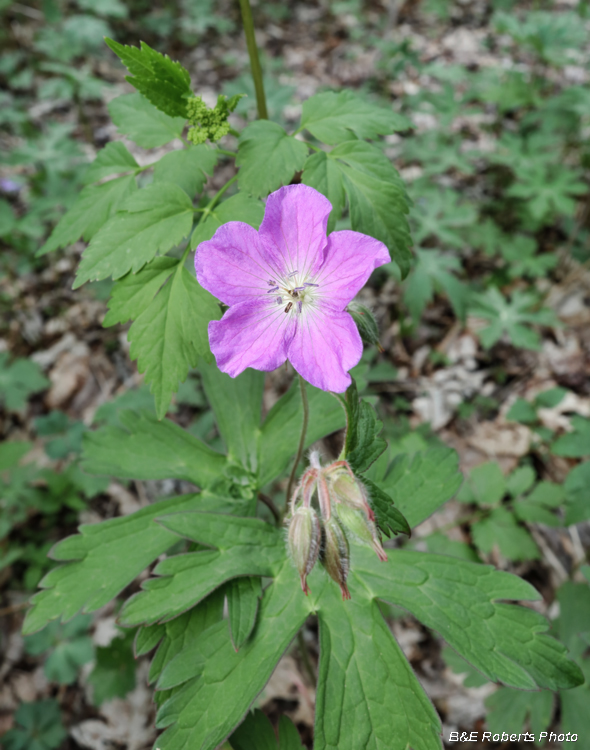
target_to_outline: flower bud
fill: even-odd
[[[351,470],[350,474],[346,473],[339,473],[332,482],[333,493],[336,502],[354,509],[364,512],[370,521],[374,521],[374,514],[368,503],[365,491],[361,482],[354,477]]]
[[[332,579],[340,586],[343,600],[350,599],[351,597],[346,584],[350,566],[350,555],[348,541],[344,532],[338,521],[333,516],[324,522],[324,538],[323,561],[325,568]]]
[[[313,568],[319,555],[321,538],[321,522],[313,508],[305,507],[299,507],[294,513],[289,523],[288,542],[290,553],[300,574],[302,590],[307,595],[309,591],[306,580],[307,576]]]
[[[347,306],[347,310],[352,317],[357,327],[363,343],[370,345],[376,345],[381,352],[383,350],[379,342],[379,335],[378,326],[374,315],[369,308],[354,300]]]
[[[345,528],[349,532],[362,543],[372,547],[381,561],[387,561],[387,556],[381,544],[378,531],[376,526],[367,516],[365,512],[343,504],[336,505],[336,511],[340,520]]]

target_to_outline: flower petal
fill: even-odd
[[[322,303],[313,310],[298,316],[296,331],[288,347],[288,357],[295,370],[306,380],[320,389],[339,393],[344,392],[352,382],[348,371],[360,361],[363,349],[362,342],[356,326],[349,313],[341,311],[329,304]]]
[[[248,367],[263,371],[274,370],[286,361],[288,345],[293,335],[294,327],[291,316],[284,313],[284,306],[278,306],[273,297],[272,301],[265,302],[255,301],[242,302],[231,307],[220,321],[210,321],[208,328],[210,346],[221,371],[235,377]]]
[[[325,261],[313,281],[319,285],[317,293],[320,298],[327,300],[338,308],[342,308],[352,300],[366,283],[372,272],[378,267],[391,261],[389,251],[383,243],[369,236],[354,231],[344,230],[330,233],[325,254]]]
[[[258,232],[248,224],[241,222],[228,222],[217,229],[212,239],[201,243],[198,247],[195,257],[195,265],[198,282],[206,289],[225,304],[232,305],[265,295],[270,288],[269,282],[274,275],[266,262],[260,247]]]
[[[271,194],[267,201],[264,218],[259,230],[260,238],[268,254],[268,259],[273,265],[277,274],[288,274],[298,271],[301,276],[308,276],[316,272],[324,258],[328,217],[332,207],[330,203],[321,193],[306,185],[300,184],[283,187]]]

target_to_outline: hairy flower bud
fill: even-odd
[[[352,301],[347,307],[347,310],[352,317],[357,327],[363,343],[370,345],[377,345],[380,351],[384,351],[379,342],[379,334],[377,322],[374,315],[370,309],[356,301]]]
[[[374,521],[374,514],[368,503],[366,492],[364,487],[360,481],[354,477],[347,463],[343,461],[344,467],[348,473],[340,471],[332,481],[332,485],[334,497],[337,503],[344,505],[357,510],[362,511],[366,514],[370,521]]]
[[[343,601],[351,598],[346,582],[350,567],[350,555],[348,541],[344,532],[338,521],[333,516],[324,522],[324,538],[323,563],[330,577],[341,587]]]
[[[387,561],[387,556],[381,544],[378,531],[376,526],[367,516],[363,510],[359,510],[339,503],[336,507],[336,511],[341,522],[345,529],[349,532],[362,543],[368,545],[374,550],[381,561]]]
[[[305,507],[299,507],[294,513],[289,523],[288,538],[289,551],[300,574],[302,590],[307,595],[309,591],[306,579],[316,563],[320,551],[321,533],[321,522],[313,508]]]

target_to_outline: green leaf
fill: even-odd
[[[360,141],[348,141],[334,148],[327,156],[338,169],[342,185],[347,195],[352,229],[372,236],[386,244],[390,251],[392,260],[396,262],[404,276],[408,274],[412,255],[410,249],[412,243],[406,215],[409,209],[409,200],[399,175],[385,155],[373,145]],[[319,158],[306,162],[302,181],[319,190],[329,188],[328,199],[336,197],[335,207],[339,210],[341,189],[338,185],[335,171],[322,168]]]
[[[538,302],[535,296],[527,292],[515,290],[509,303],[496,287],[490,287],[482,294],[474,296],[471,311],[474,315],[489,320],[492,324],[479,332],[480,338],[483,348],[491,348],[505,333],[514,346],[534,350],[540,349],[540,339],[536,331],[529,328],[529,324],[537,324],[547,326],[553,326],[558,323],[554,313],[548,307],[537,310]]]
[[[268,413],[261,428],[258,452],[259,478],[258,483],[261,488],[283,473],[297,449],[303,416],[303,412],[298,383],[294,382],[289,390],[275,404]],[[316,441],[344,427],[345,418],[340,404],[332,395],[306,384],[309,407],[310,419],[306,435],[305,448],[309,448]]]
[[[248,369],[236,378],[232,378],[221,372],[215,364],[202,364],[200,368],[205,394],[214,411],[219,431],[228,451],[228,458],[242,464],[247,469],[253,472],[257,470],[257,451],[264,385],[264,374],[255,370]]]
[[[551,451],[554,455],[572,458],[581,458],[590,455],[590,419],[576,415],[571,418],[571,424],[573,431],[558,438],[551,446]]]
[[[541,523],[551,526],[557,526],[561,525],[560,518],[552,512],[562,505],[564,498],[564,490],[562,486],[548,481],[544,481],[537,484],[533,491],[526,497],[515,502],[513,507],[516,515],[521,521],[525,521]]]
[[[554,698],[550,691],[525,692],[508,688],[500,688],[493,693],[485,700],[485,704],[488,709],[486,716],[486,722],[489,729],[493,734],[506,732],[510,734],[522,732],[526,721],[529,720],[532,733],[537,737],[549,727],[552,718]]]
[[[590,633],[590,587],[585,583],[576,583],[572,581],[565,581],[557,592],[557,597],[560,607],[560,615],[558,623],[558,630],[560,639],[570,651],[575,652],[576,648],[580,648],[579,640],[581,635]],[[582,652],[577,656],[581,656],[586,649],[582,646]]]
[[[190,245],[191,249],[196,249],[201,242],[211,239],[221,225],[229,221],[239,221],[247,223],[257,229],[262,221],[264,214],[264,206],[260,201],[240,192],[228,199],[216,205],[196,227],[191,237]]]
[[[255,626],[262,592],[261,579],[253,577],[242,577],[230,581],[228,585],[227,594],[229,613],[230,634],[235,650],[239,650],[249,638]]]
[[[86,184],[99,181],[105,177],[126,172],[138,170],[139,166],[135,159],[121,141],[114,141],[106,144],[104,148],[100,150],[97,156],[84,175],[84,181]]]
[[[579,523],[590,518],[590,503],[588,499],[588,488],[590,485],[590,462],[586,461],[573,468],[569,473],[565,481],[564,486],[566,496],[565,513],[565,525],[569,525]]]
[[[169,116],[186,118],[187,114],[186,105],[186,99],[192,95],[189,72],[179,63],[172,61],[167,55],[163,55],[150,48],[145,42],[141,42],[141,48],[122,45],[108,38],[104,41],[120,59],[132,75],[125,78],[130,83],[154,105]]]
[[[158,648],[150,665],[149,678],[150,684],[157,680],[165,666],[179,653],[190,644],[195,642],[203,632],[223,619],[225,588],[222,587],[211,594],[197,605],[169,622],[143,627],[139,630],[136,642],[136,650],[138,654],[145,653],[159,643]],[[138,650],[137,645],[142,632],[142,640],[148,639],[145,645],[151,647]],[[156,694],[158,699],[170,696],[165,692]]]
[[[49,382],[42,372],[38,364],[25,358],[14,359],[9,365],[9,355],[5,352],[0,352],[0,403],[4,403],[6,409],[13,411],[23,411],[26,407],[29,396],[45,389],[49,386]]]
[[[442,291],[446,294],[457,317],[462,320],[465,316],[469,297],[469,288],[449,272],[461,270],[461,265],[457,258],[444,255],[435,249],[416,249],[417,263],[405,284],[404,300],[415,322],[419,320],[427,304],[432,301],[435,291]]]
[[[281,126],[268,120],[257,120],[248,125],[241,133],[236,164],[240,169],[238,176],[239,188],[257,198],[262,197],[284,185],[288,185],[296,172],[302,170],[308,153],[308,148],[306,144],[287,134]]]
[[[145,380],[154,396],[158,418],[162,419],[168,411],[172,396],[178,389],[179,382],[186,380],[190,368],[196,367],[200,356],[206,360],[211,358],[207,328],[210,321],[222,317],[219,305],[213,296],[199,285],[195,278],[179,263],[170,281],[163,287],[150,304],[138,317],[129,330],[130,356],[138,361],[138,371],[145,374]]]
[[[71,619],[78,611],[91,612],[103,606],[117,595],[150,564],[177,541],[176,536],[154,522],[155,518],[165,513],[179,511],[199,506],[199,498],[193,494],[160,501],[133,514],[101,523],[81,526],[77,535],[71,536],[55,545],[51,553],[53,559],[70,563],[55,568],[46,575],[40,585],[44,590],[32,597],[32,608],[28,611],[23,628],[23,634],[33,633],[44,627],[48,622],[61,616],[64,621]]]
[[[236,570],[240,570],[240,575],[269,576],[282,561],[285,553],[284,541],[274,528],[259,519],[228,516],[196,512],[187,514],[179,513],[159,518],[159,523],[169,530],[181,536],[217,549],[182,554],[167,559],[159,563],[153,572],[159,577],[146,581],[143,586],[144,590],[127,601],[120,616],[121,623],[128,626],[144,623],[151,624],[168,620],[187,610],[236,574]]]
[[[103,326],[107,327],[120,323],[125,323],[129,320],[137,318],[148,308],[158,291],[178,265],[177,259],[166,257],[156,258],[136,273],[129,273],[114,284],[108,304],[108,311],[103,321]]]
[[[235,730],[230,739],[230,744],[233,750],[280,750],[273,726],[263,712],[258,709],[247,715],[245,721]]]
[[[536,406],[546,408],[554,408],[562,401],[568,392],[567,389],[560,387],[554,387],[538,394],[534,400]]]
[[[29,441],[17,441],[11,440],[0,444],[0,473],[2,473],[17,466],[20,461],[33,447],[33,443]]]
[[[460,656],[449,646],[444,646],[442,650],[441,654],[445,662],[455,674],[461,675],[465,675],[463,682],[464,687],[479,687],[489,682],[483,675]]]
[[[495,462],[487,462],[472,469],[467,480],[459,492],[457,499],[461,502],[472,503],[485,507],[492,507],[498,505],[506,493],[506,480],[499,465]]]
[[[412,127],[411,122],[404,117],[382,107],[363,100],[351,91],[345,90],[338,93],[330,92],[320,93],[307,99],[303,104],[300,130],[306,129],[319,140],[331,145],[351,140],[355,135],[359,140],[376,139],[380,135],[390,134],[400,130],[406,130]]]
[[[363,477],[362,481],[368,491],[375,514],[378,526],[385,535],[390,537],[392,532],[395,536],[399,533],[411,534],[411,528],[406,519],[399,509],[395,507],[392,498],[370,479]]]
[[[401,454],[395,457],[384,479],[378,482],[379,487],[388,494],[406,519],[412,529],[423,521],[456,493],[462,482],[462,476],[458,470],[458,456],[454,450],[447,448],[435,448],[415,455]]]
[[[139,93],[133,93],[120,96],[110,102],[108,108],[112,120],[121,135],[126,135],[139,146],[143,148],[153,148],[162,146],[176,139],[180,139],[185,123],[185,117],[171,117],[161,112]]]
[[[377,418],[374,408],[367,402],[359,398],[355,381],[353,380],[344,396],[338,396],[345,410],[347,425],[346,436],[343,451],[343,457],[349,462],[351,467],[356,474],[366,471],[371,465],[387,448],[387,443],[383,438],[378,437],[383,425]]]
[[[337,162],[329,158],[325,152],[317,152],[308,157],[305,163],[302,178],[303,183],[314,188],[323,194],[331,203],[333,207],[328,222],[328,232],[335,230],[336,222],[341,219],[346,201],[346,194],[341,170]]]
[[[510,408],[506,416],[507,419],[524,424],[533,424],[538,421],[537,411],[533,405],[521,397],[518,397]]]
[[[62,217],[46,242],[37,253],[37,257],[44,255],[61,247],[65,247],[72,244],[81,238],[88,242],[98,231],[121,207],[130,196],[138,190],[134,174],[111,180],[99,186],[87,186],[81,192],[76,202],[68,212]]]
[[[164,727],[176,722],[159,740],[161,750],[175,750],[189,744],[212,750],[240,719],[268,677],[272,667],[304,619],[307,607],[319,614],[321,663],[316,715],[315,749],[378,748],[381,732],[388,732],[380,746],[395,750],[411,747],[440,748],[438,719],[371,599],[381,598],[404,607],[429,626],[439,631],[448,642],[490,679],[529,689],[538,685],[552,689],[580,684],[581,674],[575,665],[565,659],[563,646],[542,633],[548,628],[545,619],[532,610],[494,602],[497,598],[530,599],[538,596],[529,584],[516,577],[487,567],[439,556],[393,550],[388,563],[378,563],[368,551],[354,547],[350,579],[352,601],[340,602],[336,587],[317,566],[309,577],[313,596],[294,595],[297,585],[293,566],[288,562],[265,592],[255,636],[236,654],[230,646],[223,623],[210,629],[198,643],[188,645],[165,669],[158,686],[165,688],[184,686],[161,708],[157,725]],[[275,621],[278,610],[283,613],[280,622]]]
[[[183,189],[191,199],[198,193],[202,191],[208,176],[212,174],[217,162],[217,152],[208,146],[204,145],[192,146],[185,149],[172,151],[162,157],[154,166],[154,183],[161,182],[174,183]]]
[[[417,194],[414,207],[412,211],[412,222],[414,226],[414,238],[417,245],[422,245],[425,240],[436,238],[439,244],[460,249],[465,247],[467,243],[465,236],[473,226],[477,224],[478,212],[473,204],[462,201],[459,193],[449,189],[442,189],[436,186],[422,194]]]
[[[59,747],[66,738],[68,734],[62,724],[59,705],[56,700],[50,699],[29,703],[21,703],[17,709],[14,718],[16,726],[2,736],[3,750],[52,750]]]
[[[96,664],[88,678],[89,683],[93,686],[93,704],[99,706],[107,700],[117,697],[125,697],[136,685],[135,672],[136,667],[132,644],[135,636],[135,631],[125,631],[119,636],[115,637],[107,647],[96,647]]]
[[[428,551],[437,554],[447,555],[474,562],[479,562],[479,557],[473,548],[464,542],[451,539],[441,532],[436,532],[422,539],[426,544]]]
[[[514,470],[509,476],[506,481],[506,490],[513,498],[523,494],[533,486],[536,476],[534,469],[530,466],[523,466]]]
[[[232,735],[229,741],[233,750],[304,750],[297,729],[288,717],[284,715],[280,717],[279,722],[278,742],[273,728],[268,718],[258,708],[256,710],[247,715],[245,720]]]
[[[424,624],[440,633],[455,650],[492,681],[500,681],[510,686],[524,689],[545,688],[553,690],[578,685],[582,678],[577,666],[565,658],[565,647],[545,634],[549,625],[542,616],[530,609],[496,602],[497,599],[512,600],[540,599],[540,595],[524,580],[491,567],[464,561],[450,557],[398,550],[388,550],[388,562],[376,564],[369,553],[358,547],[350,569],[372,595],[405,608]],[[356,595],[351,587],[353,602]]]
[[[518,524],[516,519],[512,513],[504,507],[499,507],[492,510],[489,516],[472,525],[472,534],[475,545],[484,553],[490,553],[496,545],[503,556],[512,561],[538,559],[540,555],[536,544],[526,529]]]
[[[250,639],[239,651],[235,651],[228,636],[226,624],[222,622],[210,628],[198,642],[190,644],[167,666],[162,675],[159,687],[183,686],[160,710],[157,721],[159,727],[169,727],[158,739],[160,750],[179,750],[184,747],[198,747],[204,750],[213,750],[233,731],[268,680],[276,664],[306,618],[309,608],[298,585],[292,565],[287,562],[277,572],[275,583],[266,589],[261,604],[255,638]]]
[[[82,468],[90,474],[105,474],[124,478],[148,480],[173,478],[191,482],[201,487],[209,486],[218,479],[225,466],[226,458],[213,450],[188,432],[169,420],[158,421],[150,412],[123,411],[118,415],[124,429],[108,426],[86,433],[84,440]]]
[[[131,271],[135,273],[159,253],[163,254],[181,242],[191,231],[193,220],[193,209],[191,201],[182,188],[171,183],[154,183],[132,195],[123,205],[122,209],[97,233],[84,253],[73,288],[77,288],[87,281],[98,280],[111,276],[116,280]]]
[[[88,615],[79,615],[66,624],[51,621],[41,632],[25,637],[25,649],[28,654],[37,655],[50,651],[44,665],[44,671],[48,679],[63,684],[71,684],[76,680],[80,667],[93,659],[94,651],[92,640],[87,634],[93,618]]]

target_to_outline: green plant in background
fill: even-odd
[[[136,665],[133,650],[133,643],[136,631],[128,630],[115,637],[107,647],[96,647],[96,663],[89,677],[89,682],[93,687],[93,703],[98,706],[105,701],[117,697],[123,697],[135,687],[136,681]]]
[[[15,727],[3,735],[2,740],[4,747],[8,750],[53,750],[59,747],[66,737],[67,733],[62,723],[58,701],[51,699],[42,701],[21,704],[15,714]]]
[[[90,641],[79,623],[116,596],[158,558],[162,558],[139,592],[124,603],[119,617],[127,633],[95,652],[94,703],[125,695],[136,683],[131,641],[138,655],[153,652],[149,681],[156,684],[161,750],[195,744],[211,750],[228,737],[233,750],[300,750],[296,727],[282,718],[277,738],[267,718],[248,709],[309,614],[319,617],[320,649],[314,748],[370,746],[440,748],[438,718],[381,617],[379,601],[403,605],[468,659],[471,683],[489,679],[506,684],[489,699],[489,727],[498,726],[502,711],[519,730],[528,718],[536,732],[552,721],[553,691],[559,691],[564,726],[585,729],[571,717],[588,695],[580,673],[534,611],[497,602],[538,596],[526,582],[479,564],[497,543],[504,557],[522,562],[539,556],[528,527],[537,523],[555,526],[586,519],[587,462],[572,469],[563,487],[538,479],[526,465],[504,478],[496,463],[473,470],[458,497],[471,506],[472,544],[452,540],[440,532],[425,539],[429,553],[396,549],[380,564],[351,536],[338,541],[338,576],[346,569],[352,600],[341,602],[324,549],[309,576],[311,595],[304,598],[279,529],[285,491],[304,468],[303,447],[347,425],[341,457],[369,489],[379,533],[408,531],[454,495],[461,481],[454,453],[418,431],[382,430],[366,387],[393,379],[396,371],[386,359],[369,368],[375,348],[359,363],[342,409],[328,394],[304,384],[294,384],[262,420],[263,375],[250,369],[232,381],[212,363],[207,327],[220,317],[219,305],[186,268],[188,256],[230,220],[260,227],[266,196],[298,175],[332,202],[328,229],[348,227],[383,241],[391,253],[393,276],[405,276],[404,301],[416,325],[436,294],[446,295],[457,320],[470,313],[491,322],[479,335],[486,349],[505,336],[517,347],[538,348],[540,340],[532,325],[555,326],[556,318],[541,305],[534,281],[554,272],[557,260],[546,240],[549,227],[575,241],[574,207],[588,189],[577,163],[587,122],[585,87],[570,98],[552,92],[542,66],[564,64],[541,15],[504,28],[525,51],[533,51],[540,63],[530,79],[519,71],[470,73],[426,65],[424,73],[440,82],[439,91],[409,99],[408,118],[416,108],[437,118],[438,128],[396,145],[403,163],[422,169],[410,192],[415,204],[410,219],[419,247],[413,259],[406,216],[411,203],[380,137],[407,130],[411,120],[365,96],[346,91],[318,93],[303,103],[301,121],[292,133],[279,115],[291,92],[278,88],[268,104],[255,48],[247,1],[242,3],[252,62],[253,85],[230,84],[211,110],[193,93],[188,71],[144,43],[140,49],[109,42],[128,69],[137,92],[113,99],[108,108],[117,129],[144,150],[168,145],[193,127],[193,142],[141,167],[120,141],[109,143],[86,170],[67,129],[30,129],[25,111],[3,115],[14,132],[27,133],[13,163],[32,170],[28,225],[15,201],[0,203],[4,238],[28,251],[79,188],[85,186],[38,253],[42,256],[82,239],[88,243],[75,282],[114,279],[105,326],[130,321],[131,354],[150,386],[127,393],[97,410],[93,431],[57,412],[35,420],[50,459],[65,462],[61,470],[25,473],[19,463],[31,444],[0,450],[10,541],[0,565],[27,563],[25,585],[34,585],[49,565],[40,559],[46,551],[21,523],[31,511],[51,525],[56,514],[80,509],[115,477],[126,480],[182,480],[200,490],[158,501],[129,516],[86,527],[53,549],[59,565],[46,574],[25,624],[29,646],[43,654],[52,637],[62,639],[45,664],[59,681],[76,672]],[[224,32],[233,21],[215,16],[211,2],[186,2],[180,19],[168,8],[146,10],[155,31],[194,40],[207,31]],[[47,78],[38,92],[82,102],[99,91],[91,69],[68,71],[71,57],[38,66]],[[572,419],[573,433],[557,437],[543,432],[536,410],[553,400],[547,395],[508,416],[531,425],[558,456],[587,457],[588,419]],[[100,29],[110,35],[127,8],[115,0],[96,10],[79,0],[81,14],[72,21],[56,15],[54,32],[86,39]],[[487,129],[501,138],[494,153],[464,148],[464,137],[450,128],[459,115],[479,117],[493,107]],[[7,408],[23,410],[28,396],[46,386],[30,372],[26,378],[1,375]],[[556,632],[586,673],[582,627],[568,630],[562,617]],[[204,183],[232,159],[240,170],[209,200]],[[481,204],[469,201],[448,180],[471,180],[477,175],[485,185]],[[386,68],[419,64],[408,47],[383,50]],[[186,431],[164,416],[187,403],[202,410]],[[7,741],[21,748],[37,724],[32,708]],[[259,116],[238,134],[227,121],[233,106],[252,120],[254,99]],[[585,584],[570,582],[559,591],[566,618],[573,603]],[[494,270],[480,285],[467,280],[481,253]],[[10,70],[22,73],[12,88],[27,91],[32,85],[17,54]],[[365,342],[378,345],[378,328],[365,307]],[[58,737],[59,715],[49,721],[45,748]],[[237,153],[223,148],[221,139],[231,132],[238,138]],[[559,23],[558,36],[573,40],[571,22]],[[37,48],[50,52],[52,35],[41,33]],[[444,657],[459,670],[462,657],[447,649]],[[339,9],[362,17],[358,2]]]
[[[537,296],[529,292],[515,290],[509,302],[496,287],[489,287],[481,296],[473,295],[469,308],[470,312],[474,315],[489,321],[490,325],[479,331],[479,336],[483,346],[489,348],[499,341],[505,335],[514,346],[527,349],[538,350],[542,344],[538,333],[530,325],[554,326],[559,323],[553,311],[548,308],[536,309],[539,305]]]
[[[94,650],[91,638],[88,635],[88,629],[93,617],[87,615],[80,615],[63,625],[57,622],[49,623],[44,629],[25,639],[25,649],[28,654],[39,655],[49,652],[44,663],[44,672],[49,680],[63,684],[71,684],[76,680],[80,667],[92,660],[94,656]]]

